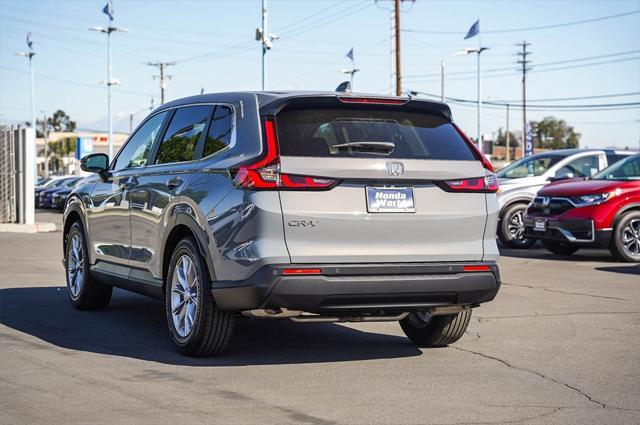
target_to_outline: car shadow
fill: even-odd
[[[543,248],[515,249],[500,247],[500,255],[505,257],[539,259],[555,261],[598,262],[615,263],[618,261],[605,249],[594,249],[584,248],[571,255],[561,255],[552,253]]]
[[[640,277],[640,264],[631,264],[633,265],[623,266],[599,267],[594,268],[600,271],[604,271],[623,274],[627,274],[636,275]]]
[[[74,350],[127,357],[176,365],[207,366],[236,366],[335,362],[376,359],[401,358],[421,355],[421,351],[404,337],[362,331],[332,323],[314,324],[303,324],[285,320],[254,320],[239,318],[230,344],[222,356],[209,358],[187,358],[178,353],[170,339],[166,324],[162,302],[119,290],[114,291],[112,302],[106,310],[97,312],[79,311],[72,308],[67,299],[66,287],[27,287],[0,289],[0,322],[13,329],[31,335],[56,346]]]

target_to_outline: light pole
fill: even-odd
[[[111,62],[111,47],[110,36],[112,32],[127,32],[127,30],[123,28],[118,28],[110,25],[107,27],[93,27],[88,30],[105,33],[107,36],[107,80],[104,82],[107,86],[108,100],[107,110],[108,128],[108,155],[111,160],[113,157],[113,126],[111,108],[111,86],[120,84],[118,80],[110,78],[112,69]]]
[[[472,53],[474,49],[470,48],[466,48],[456,52],[441,61],[441,102],[445,102],[445,70],[446,62],[455,57],[460,55]]]
[[[35,52],[33,50],[33,44],[31,40],[31,34],[30,31],[27,35],[27,39],[28,51],[24,52],[19,52],[15,55],[28,58],[29,62],[30,85],[31,109],[31,126],[34,130],[33,148],[34,150],[34,178],[37,179],[37,149],[35,133],[37,132],[36,127],[35,102],[35,97],[34,74],[32,58],[35,56]]]
[[[482,107],[481,70],[481,65],[480,56],[482,52],[489,49],[488,47],[477,47],[479,48],[470,49],[469,53],[477,53],[477,131],[478,149],[484,154],[483,148],[483,144],[481,130],[481,119]]]
[[[261,50],[262,54],[261,58],[262,64],[261,87],[264,92],[266,85],[266,55],[267,51],[271,49],[274,40],[280,38],[274,34],[269,34],[267,28],[268,23],[267,20],[268,15],[267,10],[267,0],[262,0],[262,24],[261,28],[256,28],[256,40],[261,42]]]

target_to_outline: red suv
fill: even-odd
[[[611,166],[587,179],[558,181],[543,187],[529,206],[524,217],[525,237],[541,240],[546,249],[557,254],[572,254],[582,247],[595,247],[608,248],[615,257],[623,261],[632,262],[640,262],[640,155],[634,155]]]

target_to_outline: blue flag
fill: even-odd
[[[31,32],[28,32],[27,35],[27,40],[26,38],[27,44],[29,49],[32,50],[33,46],[33,43],[31,39]]]
[[[525,129],[525,151],[524,156],[526,157],[530,156],[534,154],[533,142],[532,137],[532,131],[531,127],[529,123],[527,123]]]
[[[103,12],[109,16],[110,21],[113,21],[114,19],[113,13],[114,14],[113,4],[111,0],[108,0],[107,3],[102,10]]]
[[[469,28],[468,32],[464,38],[465,40],[473,37],[479,34],[480,30],[480,26],[479,19]]]
[[[354,59],[354,50],[352,47],[349,52],[346,55],[346,57],[350,59],[352,62]]]

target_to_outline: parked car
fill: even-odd
[[[52,200],[53,194],[62,189],[71,188],[80,180],[80,177],[69,177],[61,180],[59,184],[52,187],[40,191],[38,197],[37,207],[42,208],[52,208]]]
[[[528,205],[535,197],[538,190],[551,181],[589,177],[620,160],[634,154],[634,152],[626,151],[582,149],[562,149],[537,154],[515,161],[497,172],[500,184],[498,199],[500,210],[497,235],[503,245],[512,248],[529,248],[536,240],[525,238],[523,216]]]
[[[582,247],[593,247],[608,248],[615,257],[622,261],[633,262],[640,262],[640,155],[635,155],[619,162],[586,180],[569,180],[550,184],[541,189],[524,216],[525,230],[525,237],[534,240],[541,240],[546,249],[554,253],[570,255]]]
[[[66,183],[57,188],[46,191],[45,199],[42,204],[42,208],[59,209],[63,209],[65,201],[74,188],[81,183],[82,178],[77,178]]]
[[[67,180],[71,178],[76,178],[73,176],[64,175],[62,176],[54,176],[48,181],[44,184],[40,186],[36,186],[34,190],[35,198],[35,207],[38,208],[40,207],[40,192],[51,189],[57,187],[59,187],[64,184]]]
[[[92,154],[81,160],[83,170],[97,173],[71,192],[64,215],[64,260],[69,300],[78,309],[102,309],[110,302],[112,285],[164,299],[168,327],[174,343],[183,354],[199,356],[219,353],[227,343],[237,314],[257,318],[290,318],[299,322],[398,321],[408,337],[420,346],[441,346],[459,340],[469,323],[472,309],[496,297],[500,284],[495,230],[497,219],[497,180],[490,164],[453,123],[449,107],[440,103],[397,97],[359,96],[343,93],[244,93],[201,95],[170,102],[153,111],[126,142],[110,165],[105,154]]]

